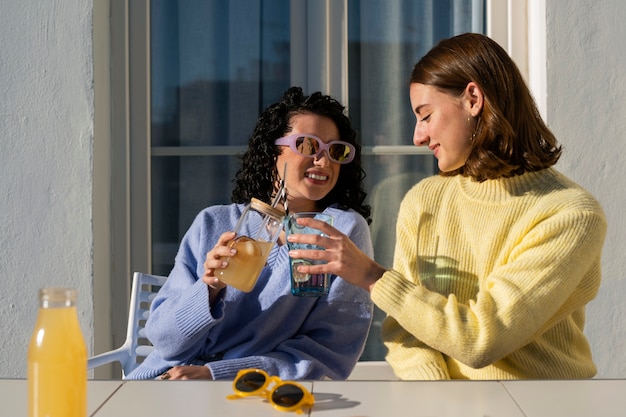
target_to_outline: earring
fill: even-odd
[[[470,141],[474,141],[479,132],[480,122],[481,122],[481,118],[479,117],[476,123],[476,125],[473,132],[470,137]],[[471,116],[469,116],[468,119],[468,123],[470,126],[471,129]]]

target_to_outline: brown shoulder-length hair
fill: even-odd
[[[485,35],[468,33],[440,41],[415,65],[410,78],[410,84],[418,83],[435,87],[440,91],[459,98],[469,82],[475,82],[483,92],[484,100],[482,112],[478,116],[477,129],[472,141],[472,149],[464,166],[454,171],[439,173],[446,176],[459,175],[472,177],[478,181],[508,177],[543,169],[555,165],[561,154],[561,147],[541,117],[534,100],[517,66],[502,47]]]

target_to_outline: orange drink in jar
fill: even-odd
[[[237,250],[237,254],[221,259],[228,260],[228,267],[216,270],[215,275],[223,282],[241,291],[248,292],[252,291],[269,255],[272,248],[282,230],[283,225],[284,211],[269,205],[253,197],[250,204],[246,206],[235,228],[236,238],[228,244]]]

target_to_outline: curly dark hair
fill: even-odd
[[[340,139],[354,145],[356,150],[354,160],[347,164],[341,165],[339,177],[335,186],[324,198],[317,202],[318,209],[322,210],[332,204],[337,203],[338,207],[345,210],[351,208],[362,215],[371,224],[371,206],[364,204],[367,194],[363,185],[366,172],[362,169],[361,146],[356,140],[357,135],[348,116],[344,113],[345,108],[341,103],[329,96],[316,92],[308,96],[303,94],[301,87],[290,87],[278,101],[266,108],[260,116],[248,143],[248,149],[242,157],[242,166],[236,174],[234,181],[235,186],[231,198],[234,203],[248,203],[253,197],[269,203],[276,192],[276,185],[279,177],[276,165],[277,156],[281,153],[280,147],[273,144],[275,140],[286,135],[292,128],[290,124],[293,116],[300,114],[313,114],[323,116],[332,120],[338,128]]]
[[[472,143],[472,150],[464,166],[454,171],[439,173],[444,176],[461,175],[468,176],[480,181],[518,175],[543,169],[556,164],[563,150],[541,117],[535,102],[516,64],[499,44],[485,35],[474,33],[466,33],[438,42],[415,66],[411,74],[410,83],[418,83],[432,86],[445,93],[459,98],[470,81],[477,83],[484,94],[484,105],[478,121],[476,135]]]

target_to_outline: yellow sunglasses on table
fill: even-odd
[[[264,370],[258,369],[245,369],[239,371],[233,382],[233,389],[235,394],[227,396],[228,399],[237,399],[250,396],[260,396],[267,399],[277,410],[284,411],[294,411],[298,414],[302,414],[302,408],[305,407],[309,408],[313,406],[315,401],[314,397],[308,390],[298,383],[291,381],[282,381],[278,376],[269,376]]]

